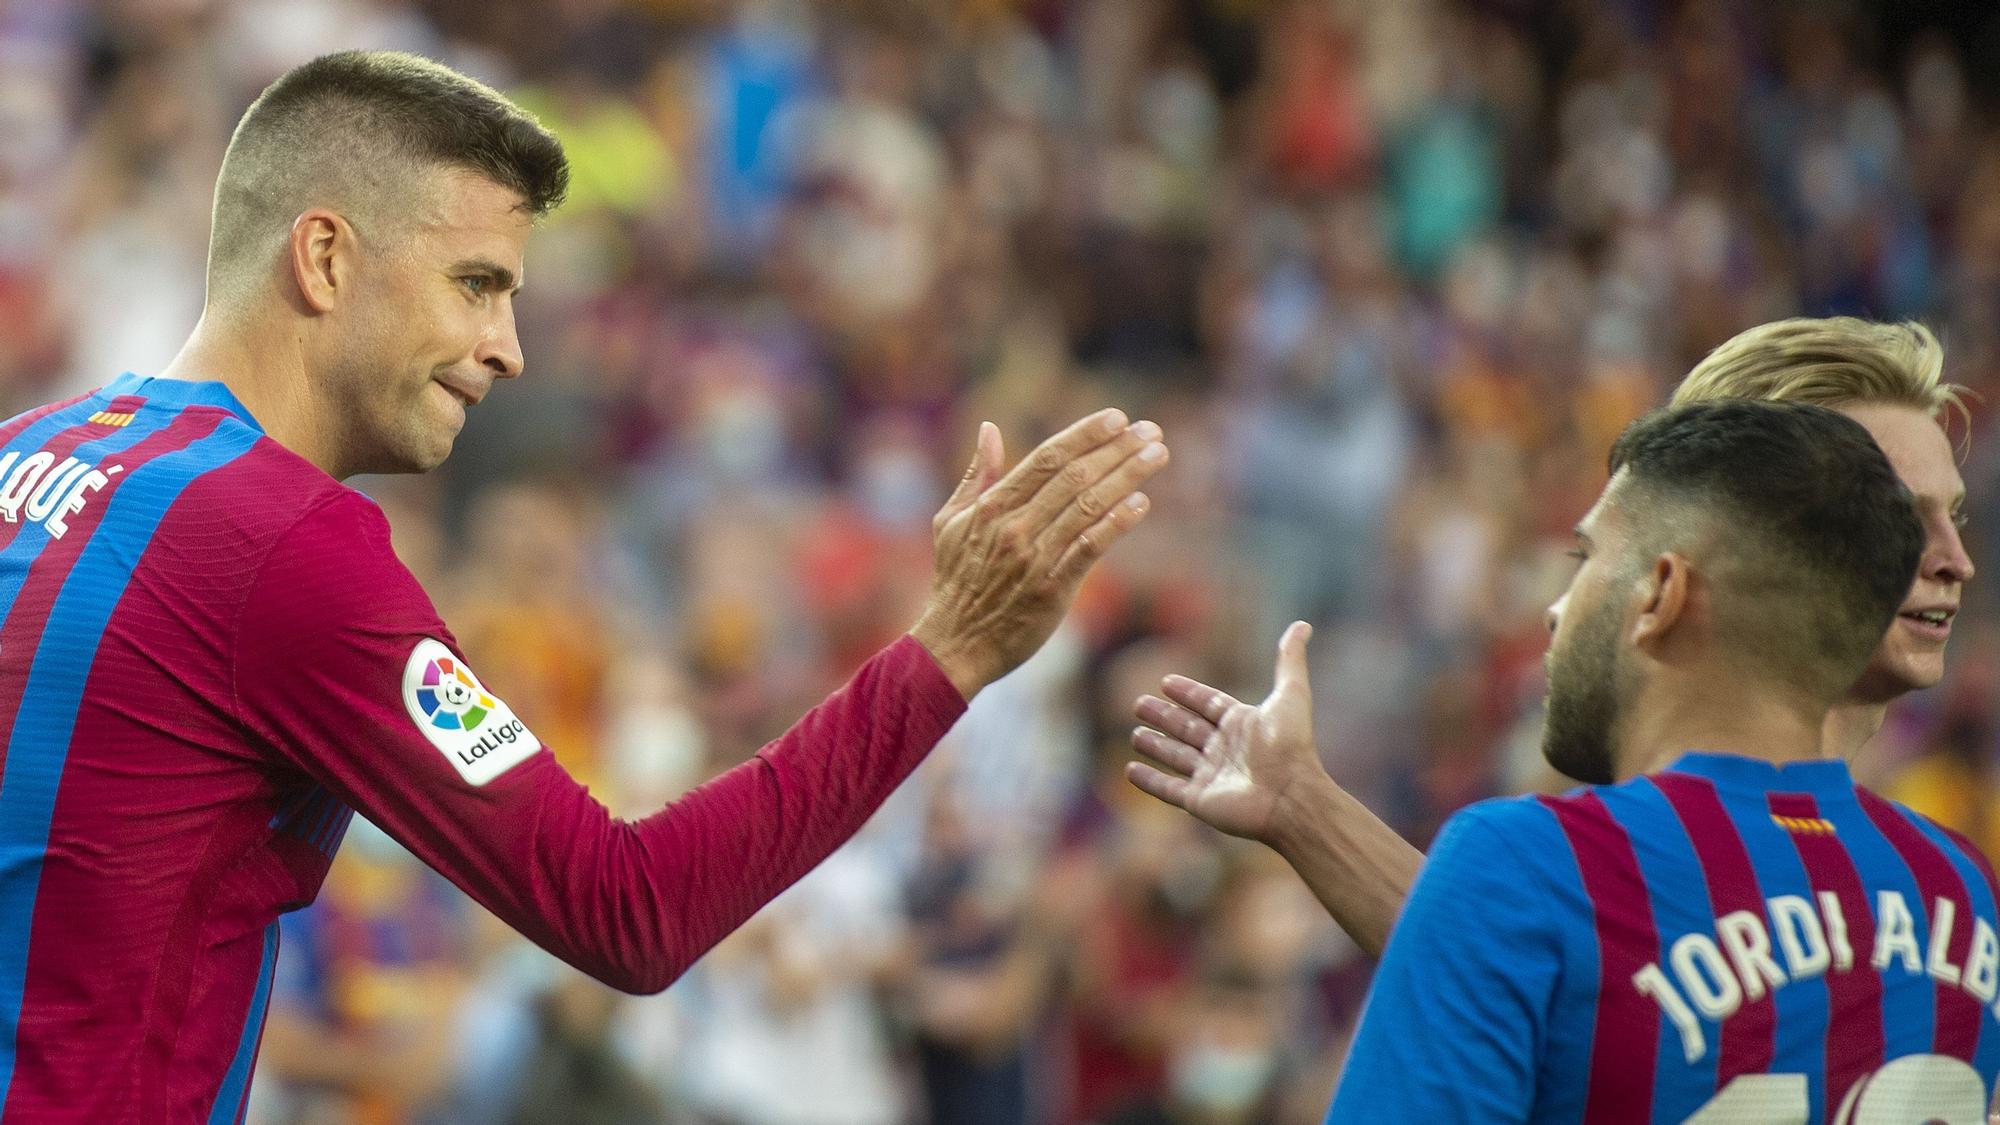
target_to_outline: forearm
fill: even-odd
[[[851,681],[753,758],[635,824],[618,824],[602,861],[582,867],[563,862],[572,888],[603,892],[598,918],[581,931],[603,943],[602,955],[629,948],[650,951],[649,965],[628,967],[638,991],[652,991],[663,985],[850,838],[933,747],[963,710],[963,701],[917,644],[906,639],[866,664]]]
[[[1327,777],[1314,781],[1307,792],[1292,802],[1270,844],[1287,860],[1343,929],[1369,954],[1380,957],[1425,857],[1363,804]]]

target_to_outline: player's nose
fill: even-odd
[[[524,360],[510,302],[493,323],[489,325],[474,353],[474,359],[489,369],[496,378],[512,378],[522,374]]]
[[[1975,570],[1957,527],[1947,524],[1940,532],[1929,537],[1919,573],[1935,582],[1945,585],[1963,584],[1972,578]]]

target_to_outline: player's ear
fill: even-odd
[[[338,214],[326,208],[313,208],[302,213],[294,220],[287,244],[287,262],[300,299],[308,312],[325,313],[334,309],[341,288],[351,281],[355,238],[353,228]]]
[[[1657,557],[1649,571],[1639,579],[1639,611],[1632,625],[1631,639],[1636,646],[1647,651],[1656,651],[1685,619],[1693,576],[1689,559],[1675,552],[1665,552]]]

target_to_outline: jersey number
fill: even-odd
[[[1935,1121],[1948,1125],[1981,1125],[1986,1120],[1987,1096],[1982,1079],[1972,1067],[1958,1058],[1922,1053],[1896,1059],[1857,1081],[1842,1100],[1831,1125],[1926,1125]],[[1799,1074],[1756,1074],[1737,1077],[1689,1119],[1685,1125],[1725,1125],[1730,1122],[1757,1121],[1778,1125],[1807,1125],[1809,1105],[1806,1076]]]

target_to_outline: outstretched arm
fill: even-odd
[[[546,752],[527,725],[477,679],[417,583],[394,558],[380,511],[357,493],[342,492],[306,512],[268,555],[240,618],[234,663],[237,716],[274,755],[374,822],[524,935],[596,978],[628,991],[654,992],[854,833],[960,715],[966,699],[1033,653],[1055,628],[1092,563],[1146,513],[1142,484],[1167,461],[1158,427],[1109,411],[1078,421],[1005,473],[998,432],[984,427],[974,464],[935,522],[936,566],[931,602],[913,632],[875,656],[843,687],[754,757],[638,822],[617,820]],[[337,818],[325,801],[305,802],[316,814],[296,825],[279,808],[268,829],[304,835],[323,848]],[[279,779],[285,794],[305,789],[295,773]]]
[[[1144,725],[1133,732],[1134,746],[1151,761],[1128,764],[1127,777],[1142,790],[1227,833],[1268,844],[1292,865],[1335,919],[1365,951],[1380,956],[1424,857],[1327,774],[1313,745],[1311,704],[1306,665],[1307,624],[1294,622],[1280,641],[1274,688],[1261,705],[1246,704],[1217,689],[1185,677],[1167,676],[1160,696],[1142,696],[1135,708]]]

